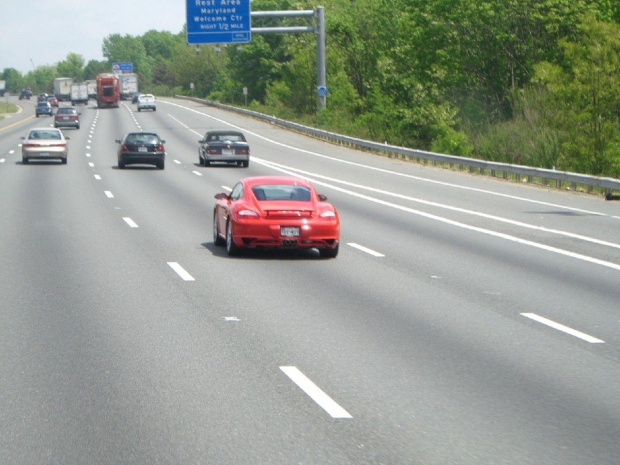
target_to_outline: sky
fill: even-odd
[[[0,0],[0,73],[6,68],[13,68],[24,74],[40,66],[53,65],[66,59],[68,53],[76,53],[84,57],[85,65],[91,60],[103,61],[102,48],[104,38],[112,34],[139,36],[150,30],[167,31],[177,34],[181,31],[186,21],[186,0]]]

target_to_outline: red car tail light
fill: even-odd
[[[156,150],[156,151],[161,152],[165,151],[164,150],[164,146],[163,144],[159,144]]]
[[[123,152],[128,152],[129,150],[128,148],[124,143],[121,148],[122,153]]]
[[[258,218],[259,216],[260,215],[256,212],[252,210],[248,209],[239,210],[237,214],[241,217],[248,218]]]

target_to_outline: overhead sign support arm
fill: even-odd
[[[326,108],[327,89],[326,80],[325,26],[324,12],[324,8],[320,6],[313,10],[285,11],[265,11],[251,12],[251,17],[255,26],[251,28],[252,34],[297,33],[314,33],[317,41],[316,53],[317,69],[317,91],[318,109],[322,110]],[[302,22],[311,23],[314,18],[315,25],[309,24],[296,24]],[[298,21],[300,17],[303,21]]]

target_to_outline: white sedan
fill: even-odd
[[[37,128],[31,129],[26,137],[22,137],[22,164],[28,164],[30,160],[36,159],[43,160],[55,159],[60,160],[63,164],[67,164],[68,150],[67,140],[70,138],[64,136],[62,132],[58,129],[46,127],[48,128]]]

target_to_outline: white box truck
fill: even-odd
[[[87,86],[88,92],[88,97],[91,99],[96,99],[97,95],[97,84],[96,80],[86,80],[85,82]]]
[[[88,98],[89,100],[88,91],[88,87],[86,83],[73,83],[71,86],[71,105],[82,104],[88,104]]]
[[[118,75],[120,82],[120,95],[122,100],[131,99],[134,93],[138,93],[138,79],[137,74],[133,73],[126,73]]]
[[[4,80],[0,80],[0,96],[4,96],[5,95],[6,87],[6,81]]]
[[[64,78],[56,78],[53,80],[54,94],[59,101],[69,101],[71,98],[71,85],[73,82],[71,78],[62,77]]]

